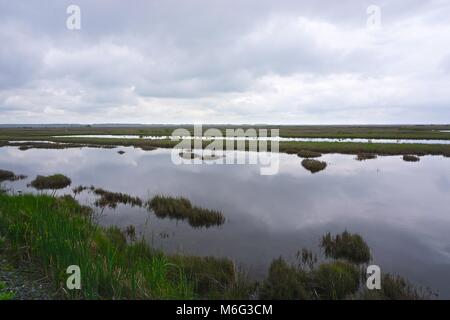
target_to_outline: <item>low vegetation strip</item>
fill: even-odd
[[[141,207],[143,203],[139,197],[134,197],[125,193],[113,192],[108,191],[101,188],[97,188],[93,190],[94,195],[95,194],[101,197],[95,201],[95,205],[99,207],[103,207],[116,208],[117,204],[121,203],[126,205],[135,206]]]
[[[194,227],[203,227],[220,226],[225,222],[225,218],[221,212],[194,206],[191,203],[188,199],[181,197],[176,197],[156,196],[146,203],[146,207],[154,212],[159,217],[163,218],[167,217],[182,220],[187,220],[190,225]]]
[[[307,150],[300,150],[300,151],[297,155],[302,158],[314,158],[321,157],[322,155],[321,153],[313,151]]]
[[[98,128],[90,127],[68,128],[0,128],[0,146],[18,146],[23,150],[35,148],[56,149],[89,147],[106,148],[112,148],[120,146],[130,146],[147,150],[153,150],[157,148],[173,148],[178,142],[167,139],[163,140],[127,139],[121,138],[120,135],[157,136],[170,136],[175,127],[164,127],[116,128]],[[280,135],[284,137],[327,138],[355,138],[408,139],[439,139],[450,140],[450,132],[442,132],[438,130],[449,130],[450,126],[415,126],[410,126],[280,126],[268,126],[267,129],[280,128]],[[279,152],[297,154],[304,150],[322,153],[341,153],[345,154],[370,153],[382,155],[403,155],[407,154],[426,155],[439,155],[450,156],[450,144],[430,144],[410,143],[406,144],[390,143],[323,142],[305,142],[292,141],[288,142],[280,142]],[[69,135],[84,135],[117,135],[117,138],[105,138],[73,137]],[[33,141],[35,142],[20,143],[14,141]],[[203,142],[204,147],[210,142]],[[184,126],[189,129],[193,126]],[[205,131],[209,126],[204,126]],[[224,127],[218,127],[224,131]]]

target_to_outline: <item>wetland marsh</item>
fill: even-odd
[[[253,279],[264,279],[273,260],[281,256],[288,262],[295,261],[296,254],[302,247],[317,248],[322,235],[328,232],[337,233],[347,230],[361,234],[372,250],[373,263],[380,265],[383,271],[397,273],[409,279],[414,283],[438,291],[441,298],[450,298],[450,237],[447,232],[450,227],[450,162],[443,156],[422,156],[419,162],[406,163],[401,156],[380,156],[369,161],[356,161],[354,155],[326,154],[314,159],[328,163],[326,168],[312,175],[302,165],[302,159],[296,154],[280,154],[280,172],[273,176],[260,176],[258,165],[174,165],[170,158],[171,151],[166,149],[147,151],[131,147],[110,148],[32,149],[22,151],[15,147],[8,146],[0,148],[0,169],[29,177],[26,179],[2,182],[3,186],[13,194],[30,192],[43,193],[27,186],[38,175],[49,176],[60,172],[71,179],[71,186],[56,191],[56,195],[70,194],[83,205],[92,206],[103,197],[105,205],[97,218],[101,226],[117,226],[123,230],[132,227],[138,237],[143,237],[149,245],[168,254],[207,256],[230,259],[238,266],[245,268]],[[187,199],[192,207],[219,213],[225,219],[216,225],[194,228],[187,219],[167,219],[140,204],[159,195]],[[103,191],[95,193],[89,187],[73,190],[78,186],[92,186]],[[106,205],[117,198],[121,201],[112,206]],[[119,149],[126,152],[118,155]]]

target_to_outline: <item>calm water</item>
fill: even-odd
[[[450,140],[440,139],[377,139],[355,138],[298,138],[280,137],[257,137],[216,137],[213,139],[224,140],[248,140],[271,141],[290,142],[288,141],[305,142],[342,142],[365,143],[392,143],[396,144],[401,143],[436,144],[450,144]],[[106,138],[129,139],[159,140],[171,139],[169,136],[150,136],[128,135],[69,135],[65,136],[54,136],[57,138],[69,137],[88,138]],[[195,138],[198,139],[198,137],[194,137],[184,136],[183,139],[191,139]],[[203,140],[211,140],[214,138],[206,137],[202,137]]]
[[[195,229],[184,222],[160,219],[142,209],[120,206],[115,210],[105,210],[101,223],[125,226],[132,224],[155,246],[167,251],[230,257],[248,269],[258,278],[264,275],[271,260],[281,255],[292,260],[299,249],[307,247],[317,250],[320,237],[325,232],[341,232],[347,230],[360,233],[372,248],[374,263],[381,266],[382,271],[398,272],[417,283],[438,290],[441,298],[450,298],[450,159],[439,156],[424,156],[419,163],[404,162],[399,155],[361,162],[354,160],[354,156],[330,154],[321,158],[329,163],[325,170],[313,175],[301,167],[301,159],[294,155],[281,154],[279,175],[261,176],[258,165],[173,165],[169,150],[144,151],[132,148],[119,148],[127,152],[123,155],[116,154],[118,149],[93,149],[37,150],[20,151],[14,147],[0,148],[0,168],[28,175],[28,180],[8,183],[9,188],[24,191],[28,182],[37,174],[64,173],[72,178],[72,187],[91,184],[113,191],[124,192],[147,199],[156,194],[184,196],[190,199],[194,204],[222,211],[228,220],[221,228]],[[83,203],[92,203],[93,199],[87,192],[77,197]],[[61,193],[70,193],[69,188]]]

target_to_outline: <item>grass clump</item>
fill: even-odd
[[[307,150],[300,150],[297,154],[299,157],[304,158],[314,158],[321,157],[322,155],[321,153],[313,151]]]
[[[130,195],[122,193],[108,191],[101,188],[97,188],[93,190],[94,194],[95,194],[101,197],[94,202],[95,206],[99,207],[103,207],[116,208],[117,204],[121,203],[127,205],[136,206],[140,207],[143,205],[142,200],[138,197],[134,197]]]
[[[376,159],[377,157],[377,155],[376,154],[363,152],[364,153],[358,153],[356,157],[357,160],[360,161],[372,159]]]
[[[6,170],[1,170],[0,168],[0,182],[8,181],[12,181],[21,180],[27,178],[25,175],[16,175],[14,172]]]
[[[0,170],[0,182],[5,181],[10,181],[14,179],[15,175],[13,172],[5,170]]]
[[[403,155],[403,160],[407,162],[416,162],[420,161],[420,157],[413,155]]]
[[[325,169],[327,165],[327,163],[323,161],[321,161],[310,159],[303,159],[301,163],[303,167],[312,173],[315,173]]]
[[[195,282],[195,291],[203,296],[207,296],[210,298],[216,298],[225,292],[226,288],[230,288],[234,286],[235,282],[236,272],[234,264],[231,260],[224,258],[217,258],[208,256],[204,257],[185,255],[174,255],[167,258],[172,263],[181,267],[185,273],[188,280]]]
[[[346,232],[333,237],[328,233],[322,237],[322,247],[325,247],[325,256],[334,260],[317,265],[317,258],[310,250],[304,249],[297,254],[297,259],[301,262],[296,265],[288,263],[281,257],[272,261],[267,277],[260,286],[259,295],[260,299],[327,299],[378,299],[407,300],[426,299],[438,296],[429,289],[425,290],[412,284],[402,277],[389,274],[382,274],[381,283],[381,290],[368,290],[365,285],[366,279],[365,268],[359,264],[370,261],[370,250],[363,239],[359,235]]]
[[[345,259],[349,261],[357,264],[368,263],[371,259],[371,255],[369,247],[362,237],[358,234],[352,234],[345,230],[344,232],[333,237],[330,233],[325,234],[322,238],[321,245],[325,252],[325,256],[329,258],[338,259]]]
[[[388,273],[382,275],[381,280],[381,290],[364,290],[362,294],[362,299],[371,300],[424,300],[433,298],[438,296],[432,290],[414,286],[411,282],[401,276]]]
[[[38,190],[54,190],[61,189],[65,188],[71,184],[71,179],[61,174],[53,174],[55,175],[46,176],[42,176],[38,175],[31,183],[31,186]]]
[[[34,263],[42,268],[60,294],[67,298],[108,299],[191,299],[196,296],[193,283],[187,280],[182,269],[169,261],[167,257],[154,251],[142,241],[127,245],[123,243],[116,230],[112,229],[108,231],[91,223],[90,218],[78,213],[80,208],[74,207],[71,201],[56,198],[45,195],[24,195],[18,196],[0,195],[0,231],[8,240],[14,252],[25,257],[30,257]],[[78,265],[82,271],[82,290],[64,290],[67,277],[66,270],[69,265]]]
[[[358,267],[353,264],[343,261],[335,261],[330,263],[321,264],[316,271],[313,271],[313,277],[315,284],[315,290],[320,298],[321,299],[332,300],[343,299],[356,292],[360,285],[360,272]]]
[[[265,300],[282,300],[293,299],[297,300],[310,299],[314,298],[312,292],[311,279],[310,274],[287,263],[281,256],[280,258],[273,260],[270,266],[267,277],[260,288],[259,297]]]
[[[360,286],[360,272],[357,266],[347,262],[341,261],[336,261],[322,264],[317,267],[313,266],[309,269],[289,264],[281,257],[272,261],[267,277],[262,284],[259,294],[261,299],[290,300],[319,299],[343,299],[357,292]]]
[[[203,208],[192,206],[191,202],[187,199],[182,197],[174,197],[156,196],[146,203],[146,208],[153,210],[156,215],[161,218],[165,218],[167,217],[180,220],[187,220],[190,225],[194,227],[203,227],[220,226],[225,222],[225,218],[221,212]]]

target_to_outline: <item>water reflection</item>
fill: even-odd
[[[280,154],[280,173],[272,176],[260,176],[258,165],[173,165],[170,159],[170,150],[159,150],[148,152],[132,148],[120,148],[127,152],[122,155],[117,154],[117,149],[98,149],[30,150],[23,152],[11,147],[0,148],[0,168],[29,176],[28,180],[5,183],[15,190],[26,190],[26,184],[38,174],[47,175],[59,172],[69,176],[73,182],[72,186],[93,185],[115,192],[123,192],[147,200],[158,194],[186,197],[195,205],[223,212],[227,222],[218,228],[194,229],[187,222],[161,219],[141,208],[118,205],[116,210],[105,209],[101,224],[115,224],[123,227],[135,225],[137,234],[143,234],[150,243],[169,252],[185,252],[194,254],[226,256],[247,267],[257,276],[263,276],[271,260],[281,255],[292,258],[301,247],[316,248],[321,235],[328,231],[336,233],[346,230],[360,233],[372,248],[374,263],[380,265],[383,271],[394,271],[420,284],[439,290],[441,297],[450,297],[450,189],[450,160],[440,156],[423,156],[420,162],[405,163],[400,156],[381,157],[365,162],[354,161],[354,156],[329,154],[323,155],[319,160],[327,162],[327,168],[313,175],[302,167],[300,158],[295,155]],[[92,198],[87,192],[76,196],[84,204],[92,204]],[[70,192],[68,188],[58,193]]]

